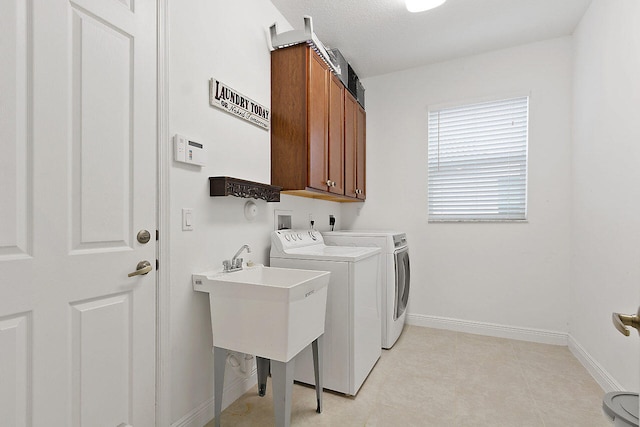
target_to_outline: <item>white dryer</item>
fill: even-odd
[[[379,248],[367,247],[348,247],[326,246],[320,233],[313,230],[280,230],[272,233],[270,263],[274,267],[296,268],[331,272],[330,280],[328,285],[323,354],[324,362],[323,382],[324,388],[349,395],[355,395],[381,355],[381,338],[380,334],[381,322],[379,286],[378,282]],[[315,384],[311,351],[308,347],[295,357],[295,380],[309,384]]]
[[[381,332],[383,348],[388,349],[392,347],[401,334],[404,326],[409,295],[410,279],[410,263],[406,233],[394,231],[354,231],[336,231],[322,232],[326,245],[369,247],[378,247],[382,249],[380,268],[380,280],[382,299],[382,325]]]

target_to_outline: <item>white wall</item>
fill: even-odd
[[[208,176],[225,176],[270,183],[270,138],[268,132],[208,105],[208,81],[212,76],[265,106],[270,106],[270,56],[267,32],[270,25],[277,21],[281,32],[291,28],[268,0],[249,0],[224,3],[204,0],[170,1],[169,22],[170,60],[169,82],[170,134],[181,133],[207,146],[208,166],[201,168],[172,162],[170,174],[171,233],[170,237],[171,277],[170,313],[172,354],[170,363],[171,403],[171,422],[180,425],[202,425],[212,417],[213,378],[212,341],[207,295],[192,291],[191,273],[223,268],[221,262],[231,257],[242,244],[249,244],[254,252],[244,260],[268,264],[269,234],[274,225],[273,209],[292,210],[294,227],[308,227],[308,215],[313,212],[318,230],[328,230],[328,214],[336,215],[339,226],[341,206],[337,203],[284,196],[279,204],[256,201],[260,215],[252,222],[245,220],[243,209],[246,199],[232,197],[212,198],[208,196]],[[181,208],[194,208],[195,231],[181,231]],[[225,379],[227,386],[238,378],[228,369]],[[238,396],[225,396],[227,402]]]
[[[365,79],[367,116],[367,202],[361,207],[344,207],[345,225],[358,228],[394,228],[406,231],[409,240],[412,264],[411,291],[409,312],[412,321],[424,324],[441,317],[566,333],[569,283],[571,92],[571,38],[562,38]],[[529,165],[528,182],[528,223],[427,223],[427,110],[430,105],[530,93]]]
[[[640,3],[634,0],[594,0],[575,33],[573,152],[572,182],[573,194],[571,223],[573,247],[570,334],[624,389],[637,391],[639,370],[639,341],[635,330],[629,339],[615,331],[611,323],[611,312],[636,313],[640,301],[640,195]]]

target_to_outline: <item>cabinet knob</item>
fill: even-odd
[[[326,183],[327,186],[330,187],[331,187],[332,180],[331,182],[331,180],[327,180]]]

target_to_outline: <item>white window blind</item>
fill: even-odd
[[[429,221],[526,220],[527,149],[528,129],[528,96],[511,99],[479,103],[430,111],[428,119],[428,201]]]

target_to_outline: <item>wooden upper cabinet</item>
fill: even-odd
[[[345,87],[315,52],[306,43],[271,52],[271,184],[282,187],[282,193],[338,201],[359,201],[357,194],[346,194],[345,180],[348,167],[345,161],[345,139],[347,134],[345,124]],[[353,131],[357,138],[357,125]]]
[[[329,149],[328,178],[330,182],[329,192],[344,195],[344,175],[345,171],[344,152],[344,87],[341,81],[330,72],[329,91]]]
[[[363,200],[366,198],[365,191],[366,130],[366,113],[349,92],[345,91],[344,119],[345,129],[344,133],[345,147],[345,195]]]
[[[356,188],[357,198],[364,200],[366,197],[366,111],[357,103],[356,120],[356,126],[357,130],[356,139]]]
[[[308,89],[307,107],[308,111],[308,121],[307,125],[309,157],[308,162],[308,185],[313,188],[326,191],[328,187],[329,137],[329,107],[328,103],[330,74],[327,66],[319,57],[307,49],[309,56]]]
[[[357,132],[357,119],[356,112],[358,107],[355,98],[347,91],[345,91],[344,118],[344,123],[345,129],[344,133],[345,153],[344,157],[345,161],[345,195],[351,197],[357,198],[356,187],[356,176],[357,166],[356,162]]]
[[[307,173],[310,156],[308,145],[307,106],[308,92],[307,88],[308,80],[308,54],[306,46],[301,45],[278,50],[271,53],[271,74],[272,78],[271,91],[271,184],[282,187],[283,192],[306,189],[308,185],[308,177]]]

